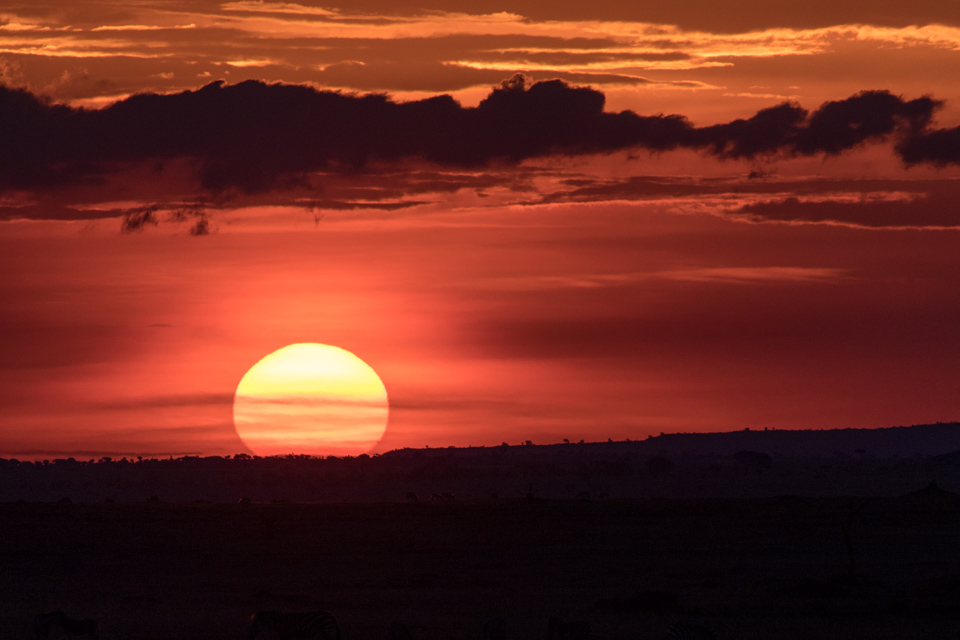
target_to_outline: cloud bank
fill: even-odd
[[[167,161],[187,160],[200,189],[213,193],[256,193],[302,185],[313,171],[360,171],[375,164],[417,159],[443,167],[471,169],[553,155],[582,155],[637,149],[656,151],[697,148],[720,159],[839,154],[871,142],[891,140],[905,164],[931,163],[939,165],[960,163],[960,128],[931,130],[929,124],[940,103],[927,96],[909,101],[885,91],[869,91],[822,105],[812,113],[791,102],[758,111],[752,118],[706,127],[694,127],[684,115],[640,115],[631,111],[605,112],[605,94],[591,88],[571,86],[557,79],[529,85],[520,75],[493,89],[477,107],[463,107],[447,94],[410,102],[395,102],[383,94],[355,95],[319,90],[305,86],[249,81],[230,86],[218,81],[196,90],[167,95],[147,93],[132,96],[97,111],[52,104],[24,90],[0,87],[0,190],[37,190],[78,183],[93,183],[130,165],[162,168]]]

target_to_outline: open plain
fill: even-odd
[[[104,502],[0,503],[0,638],[32,638],[31,620],[37,613],[59,609],[74,617],[97,619],[102,640],[240,639],[249,636],[249,617],[258,610],[330,610],[339,620],[345,640],[383,640],[391,621],[403,621],[415,640],[481,640],[486,620],[503,618],[508,640],[546,640],[548,617],[589,622],[592,637],[601,640],[660,640],[669,624],[684,622],[714,626],[721,638],[750,640],[831,638],[918,639],[955,638],[960,628],[960,505],[953,495],[935,488],[905,496],[864,499],[784,496],[758,499],[459,500],[353,504]]]

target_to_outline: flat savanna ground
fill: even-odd
[[[166,503],[0,504],[0,639],[31,638],[31,620],[36,613],[61,609],[74,618],[97,618],[103,639],[240,639],[248,636],[250,615],[259,610],[329,610],[339,619],[345,640],[382,640],[391,621],[403,621],[415,640],[481,640],[483,624],[492,617],[506,620],[508,640],[546,640],[548,616],[588,621],[597,640],[661,639],[668,624],[680,621],[713,626],[726,639],[895,638],[957,638],[960,630],[960,504],[945,498],[873,498],[851,519],[859,498],[786,498],[723,500],[496,501],[368,504],[170,504]],[[629,600],[650,591],[676,596],[680,611],[638,600]],[[858,577],[848,577],[848,556],[840,526],[845,520],[856,556]]]

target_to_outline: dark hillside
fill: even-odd
[[[960,423],[952,422],[913,426],[872,429],[812,430],[748,430],[724,433],[699,433],[665,434],[644,442],[657,449],[675,453],[729,455],[741,450],[759,450],[773,455],[798,457],[865,456],[881,458],[903,458],[931,456],[960,450]]]
[[[253,502],[285,501],[311,503],[529,499],[576,500],[655,498],[764,497],[787,495],[820,496],[897,496],[934,482],[949,490],[960,491],[960,425],[953,423],[871,430],[805,431],[746,431],[710,434],[670,434],[639,441],[433,449],[404,449],[371,456],[317,458],[308,456],[252,457],[247,455],[166,459],[77,461],[73,459],[33,462],[0,459],[0,502],[106,501],[233,502],[246,498]]]

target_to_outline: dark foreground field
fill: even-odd
[[[30,619],[39,612],[61,609],[72,616],[98,619],[103,639],[242,639],[249,631],[249,616],[255,611],[327,609],[339,618],[345,640],[382,640],[393,619],[407,624],[415,640],[480,640],[484,622],[497,616],[507,622],[507,640],[546,639],[547,617],[589,621],[598,640],[661,639],[667,626],[677,621],[710,624],[727,639],[896,638],[956,638],[960,627],[960,503],[935,493],[871,500],[852,518],[861,499],[791,497],[741,500],[551,501],[504,501],[335,505],[277,504],[0,504],[0,639],[31,638]],[[841,523],[847,523],[858,575],[851,576]]]

